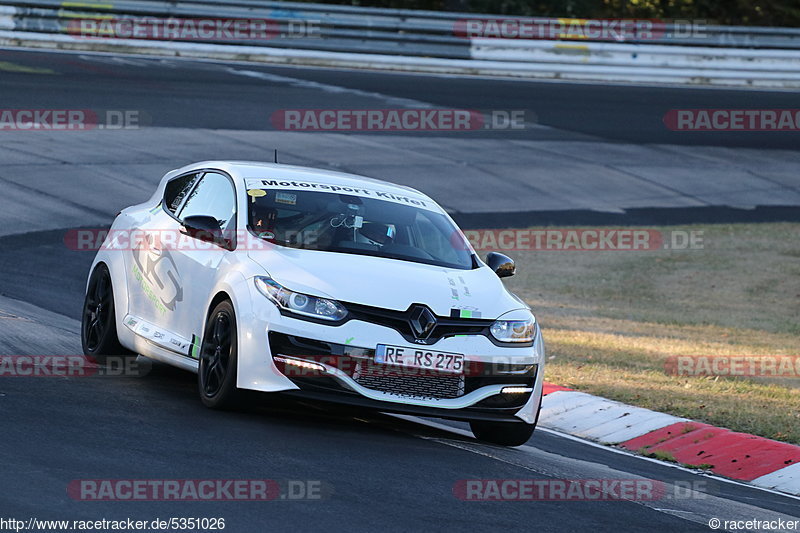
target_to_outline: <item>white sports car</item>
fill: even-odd
[[[289,394],[391,412],[467,420],[477,438],[504,445],[520,445],[529,439],[537,422],[542,395],[544,348],[538,325],[529,307],[505,288],[500,278],[514,274],[514,262],[495,252],[482,261],[446,212],[430,198],[411,188],[349,174],[276,164],[206,161],[168,172],[150,201],[125,209],[118,215],[91,267],[83,313],[82,341],[85,354],[100,361],[139,354],[198,373],[199,398],[210,408],[226,408],[237,404],[243,389]]]

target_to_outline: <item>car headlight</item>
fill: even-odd
[[[257,289],[283,310],[298,314],[330,321],[339,321],[345,318],[348,310],[340,303],[329,299],[316,297],[292,291],[282,286],[272,279],[265,276],[258,276],[254,278]]]
[[[536,335],[537,324],[534,316],[528,311],[523,312],[515,311],[504,315],[490,326],[490,331],[493,337],[500,342],[521,343],[532,343]]]

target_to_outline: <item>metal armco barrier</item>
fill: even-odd
[[[656,30],[646,34],[636,31],[612,39],[570,34],[567,30],[545,39],[489,38],[464,32],[465,25],[495,20],[565,25],[576,22],[568,19],[521,18],[485,15],[250,0],[198,0],[172,3],[153,0],[91,1],[13,0],[0,3],[0,44],[7,45],[129,52],[196,57],[231,58],[258,61],[434,72],[616,81],[648,81],[778,87],[800,87],[800,29],[711,26],[695,25],[690,32],[688,21],[663,24],[653,23]],[[82,21],[123,21],[150,24],[225,19],[245,19],[269,22],[269,36],[222,37],[217,33],[193,35],[188,39],[171,39],[156,33],[143,36],[91,36],[81,32]]]

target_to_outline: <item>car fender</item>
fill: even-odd
[[[239,270],[233,270],[221,278],[210,293],[206,307],[207,311],[202,330],[204,331],[214,298],[221,292],[227,294],[233,305],[237,321],[237,354],[238,360],[236,384],[238,388],[267,392],[290,390],[299,388],[279,372],[272,359],[269,349],[267,337],[269,322],[279,316],[278,310],[259,293],[257,295],[252,276],[247,277]]]
[[[85,289],[85,295],[88,290],[89,281],[98,264],[103,263],[107,266],[110,274],[114,299],[115,323],[118,339],[123,347],[135,351],[135,335],[130,329],[124,326],[123,321],[129,309],[127,265],[125,250],[113,249],[113,236],[117,231],[128,227],[128,217],[121,213],[114,221],[104,242],[94,259],[88,273]]]
[[[538,327],[537,334],[535,338],[534,343],[536,354],[536,359],[538,366],[533,392],[526,403],[515,415],[523,421],[529,424],[533,424],[537,421],[543,393],[545,362],[545,347],[541,331]]]

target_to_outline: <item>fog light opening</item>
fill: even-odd
[[[515,386],[510,386],[501,388],[501,394],[522,394],[529,393],[533,391],[533,389],[529,387]]]
[[[288,365],[309,370],[313,370],[321,372],[326,372],[325,366],[321,364],[300,360],[279,356],[276,356],[272,358],[278,362]]]

